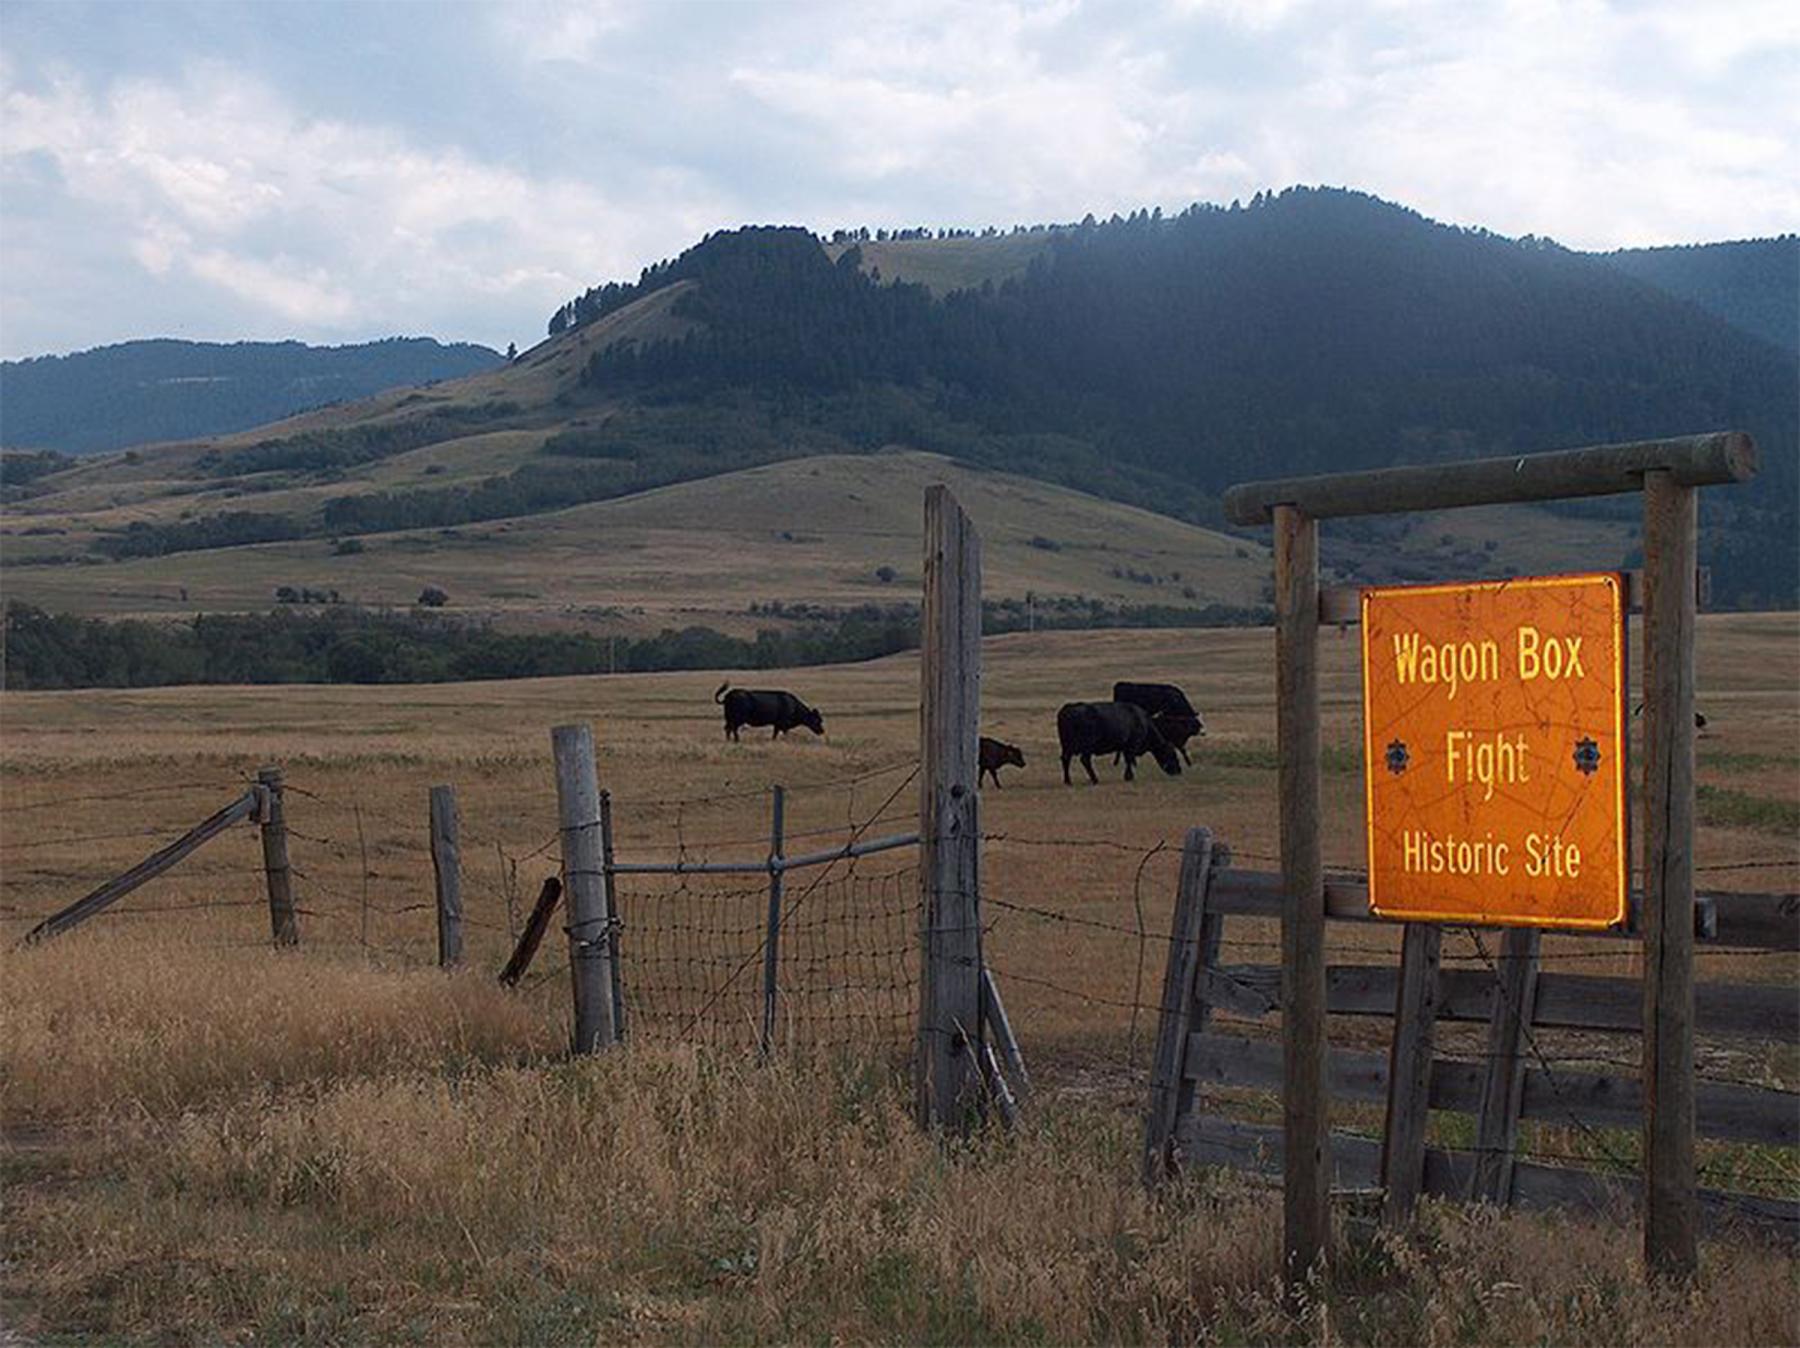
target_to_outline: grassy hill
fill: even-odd
[[[449,530],[417,530],[364,536],[357,552],[344,553],[329,539],[313,538],[85,565],[10,567],[8,595],[51,610],[138,617],[268,608],[279,585],[338,591],[347,601],[408,606],[428,583],[445,589],[455,610],[491,615],[520,626],[574,624],[629,632],[696,623],[744,633],[767,621],[749,611],[752,604],[843,606],[915,600],[918,593],[920,505],[926,484],[947,481],[984,530],[986,594],[991,598],[1084,596],[1114,605],[1250,605],[1259,601],[1270,564],[1262,545],[1018,476],[977,471],[932,454],[896,452],[869,456],[831,455],[791,460],[560,511]],[[400,456],[438,462],[458,453],[513,454],[524,432],[497,432]],[[417,462],[381,464],[383,476],[420,471]],[[153,498],[128,509],[167,511],[169,500]],[[298,490],[269,502],[301,509]]]
[[[1007,530],[1049,541],[992,573],[1019,592],[1079,593],[1117,604],[1218,601],[1241,594],[1236,548],[1260,555],[1251,535],[1187,567],[1130,546],[1177,521],[1223,534],[1216,493],[1243,478],[1519,452],[1732,426],[1757,435],[1765,468],[1757,485],[1707,493],[1701,545],[1721,604],[1792,603],[1797,575],[1795,369],[1769,346],[1595,257],[1443,226],[1358,193],[1294,192],[1228,211],[1215,208],[988,237],[823,242],[798,229],[717,234],[631,285],[607,285],[558,311],[556,334],[501,369],[316,410],[243,432],[107,455],[66,468],[7,460],[0,544],[10,594],[78,612],[157,613],[266,605],[277,584],[328,590],[372,602],[408,602],[424,583],[441,584],[457,603],[531,623],[703,612],[720,619],[752,603],[844,603],[881,595],[876,567],[908,572],[912,550],[882,536],[914,527],[918,479],[894,474],[934,453],[974,482],[1005,474],[1079,492],[1117,552],[1058,548],[1054,529],[1014,522],[1056,512],[1039,497],[999,510]],[[1632,564],[1637,503],[1341,522],[1325,532],[1327,567],[1368,582]],[[903,508],[860,542],[764,543],[819,534],[860,493],[891,494]],[[707,530],[722,526],[741,545],[752,517],[762,538],[739,569],[717,563]],[[631,541],[636,566],[610,545],[590,559],[584,529]],[[1093,497],[1137,510],[1119,527]]]

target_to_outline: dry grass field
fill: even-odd
[[[1240,1179],[1202,1174],[1153,1200],[1135,1186],[1136,1130],[1155,1000],[1182,832],[1206,824],[1254,866],[1276,848],[1271,639],[1266,631],[1021,634],[986,643],[984,729],[1022,745],[1029,765],[983,796],[984,890],[992,899],[984,942],[1040,1088],[1026,1128],[943,1151],[910,1128],[894,1037],[878,1032],[755,1066],[729,1003],[695,1034],[647,1033],[602,1062],[563,1062],[568,995],[559,933],[519,993],[495,986],[511,919],[555,868],[551,725],[591,720],[623,858],[762,856],[770,784],[789,787],[788,836],[827,841],[906,828],[917,713],[915,658],[744,677],[799,692],[825,710],[826,738],[725,743],[711,695],[723,673],[415,687],[259,687],[0,695],[0,1119],[7,1141],[2,1325],[29,1335],[169,1342],[1282,1341],[1468,1343],[1793,1342],[1800,1329],[1794,1258],[1742,1235],[1709,1241],[1696,1288],[1654,1293],[1639,1285],[1634,1224],[1433,1206],[1411,1240],[1345,1236],[1332,1278],[1298,1317],[1276,1299],[1279,1198]],[[1800,625],[1793,614],[1707,617],[1701,627],[1701,875],[1708,888],[1800,889]],[[226,802],[266,763],[284,767],[303,945],[271,951],[255,828],[236,828],[78,933],[19,951],[17,934]],[[1054,758],[1054,707],[1127,675],[1183,683],[1209,723],[1187,774],[1063,788]],[[1329,861],[1359,864],[1358,685],[1355,636],[1324,636]],[[426,789],[453,783],[462,811],[469,959],[461,974],[435,971]],[[628,988],[633,943],[671,912],[762,914],[760,892],[621,882]],[[1741,1080],[1800,1087],[1794,1054],[1702,1045],[1702,1061]],[[1698,976],[1800,981],[1800,960],[1704,954]],[[823,896],[905,889],[904,852]],[[1225,958],[1263,960],[1268,924],[1233,920]],[[1334,955],[1391,949],[1386,931],[1333,929]],[[1787,1197],[1800,1192],[1791,1152],[1753,1158]],[[1374,1048],[1380,1025],[1344,1023],[1333,1039]],[[1624,948],[1582,972],[1636,972]],[[1580,943],[1547,941],[1551,967]]]

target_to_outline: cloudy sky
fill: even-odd
[[[1001,226],[1230,199],[1300,182],[1355,186],[1449,221],[1590,248],[1741,238],[1800,229],[1800,5],[1790,0],[1653,0],[1613,3],[1249,0],[795,3],[153,3],[0,3],[0,356],[19,357],[151,336],[341,342],[402,333],[528,346],[564,298],[679,251],[708,230],[756,221],[834,226]]]

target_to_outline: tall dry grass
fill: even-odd
[[[10,1124],[133,1114],[163,1118],[216,1097],[322,1079],[520,1059],[558,1049],[566,1042],[556,1015],[500,990],[484,972],[447,976],[431,968],[396,972],[350,954],[336,960],[311,950],[277,955],[265,945],[235,949],[98,925],[37,947],[0,949],[0,1117]]]
[[[29,1267],[35,1330],[176,1341],[689,1342],[891,1342],[1772,1343],[1792,1341],[1800,1311],[1791,1259],[1751,1244],[1710,1245],[1695,1289],[1661,1294],[1641,1285],[1632,1226],[1432,1207],[1414,1240],[1342,1243],[1334,1274],[1299,1316],[1282,1311],[1276,1291],[1280,1201],[1237,1180],[1197,1179],[1155,1198],[1133,1180],[1134,1124],[1115,1110],[1051,1103],[1027,1131],[944,1149],[913,1128],[892,1069],[850,1062],[757,1066],[667,1048],[627,1050],[580,1064],[492,1068],[454,1078],[420,1072],[260,1092],[162,1124],[139,1123],[131,1143],[16,1193],[5,1218],[15,1296]]]

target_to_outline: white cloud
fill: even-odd
[[[538,179],[456,149],[422,149],[399,130],[306,116],[266,87],[212,66],[196,70],[180,85],[134,80],[95,97],[75,78],[58,79],[43,94],[7,89],[5,158],[48,157],[88,228],[113,231],[119,263],[213,287],[290,331],[321,335],[422,330],[503,341],[517,326],[481,332],[454,317],[475,296],[494,301],[475,311],[525,313],[534,329],[562,299],[602,277],[632,271],[663,242],[663,220],[688,221],[714,207],[703,184],[681,175],[658,175],[635,200],[614,199],[587,184],[563,178]],[[8,289],[41,279],[8,274]]]
[[[1449,221],[1598,248],[1776,233],[1800,226],[1800,7],[1787,0],[1512,0],[1476,5],[1416,0],[1173,0],[1149,7],[1033,0],[661,5],[635,0],[542,1],[452,9],[454,20],[420,31],[401,6],[288,5],[280,44],[226,39],[226,3],[184,32],[170,12],[108,11],[115,25],[139,25],[105,64],[83,25],[54,6],[17,11],[0,64],[0,290],[7,354],[157,332],[176,315],[208,336],[359,337],[400,330],[497,341],[529,336],[561,300],[600,279],[627,277],[714,229],[742,223],[1000,225],[1239,197],[1297,182],[1357,186]]]

